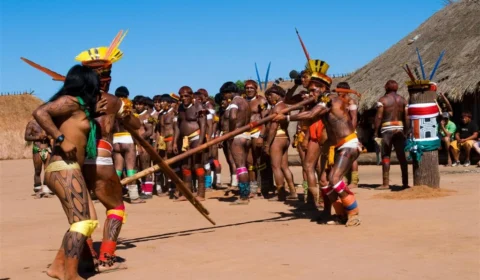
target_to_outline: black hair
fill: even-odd
[[[336,87],[339,88],[346,89],[350,89],[350,87],[348,83],[349,82],[339,82]]]
[[[149,97],[145,97],[145,105],[146,105],[151,108],[155,107],[154,106],[154,103],[152,99]]]
[[[154,96],[153,97],[153,102],[157,102],[161,101],[161,97],[164,95],[156,95]]]
[[[230,81],[225,83],[221,86],[220,91],[221,94],[228,93],[238,93],[239,91],[239,90],[238,86],[234,83]]]
[[[129,94],[129,90],[125,86],[122,86],[118,87],[115,91],[115,96],[119,97],[120,98],[128,98]]]
[[[91,117],[95,116],[97,99],[101,95],[100,88],[100,80],[98,74],[93,70],[88,67],[80,65],[75,65],[69,70],[67,74],[63,85],[58,92],[51,97],[48,102],[54,101],[61,97],[66,95],[76,97],[81,97],[84,101],[86,110],[88,111]]]
[[[221,93],[217,93],[214,98],[215,102],[217,105],[221,105],[223,98]]]
[[[144,102],[143,98],[144,100],[144,96],[140,95],[138,95],[134,97],[132,101],[134,102],[132,103],[140,103],[145,104],[145,100]]]
[[[177,101],[168,94],[164,94],[160,96],[160,101],[166,102],[169,103],[174,103]]]
[[[270,88],[265,91],[265,95],[267,95],[273,93],[274,93],[282,97],[282,98],[285,97],[286,93],[284,89],[281,87],[275,84],[270,87]]]

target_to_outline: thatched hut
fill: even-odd
[[[454,121],[458,123],[460,119],[460,112],[467,110],[471,111],[475,122],[480,123],[480,3],[464,0],[449,5],[437,12],[415,30],[369,63],[344,79],[346,81],[363,95],[360,105],[360,112],[362,116],[364,133],[368,134],[361,138],[368,139],[372,132],[367,129],[372,126],[372,119],[375,113],[374,105],[384,92],[384,85],[388,79],[396,80],[401,86],[398,92],[405,97],[409,97],[405,83],[408,77],[400,66],[408,63],[412,70],[416,67],[421,72],[415,49],[419,49],[425,69],[425,73],[428,78],[441,52],[445,50],[446,52],[432,81],[444,80],[438,83],[439,90],[449,98],[454,108]],[[411,40],[416,37],[418,38],[413,42]]]

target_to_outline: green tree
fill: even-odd
[[[245,86],[245,85],[244,81],[240,80],[238,80],[237,79],[236,84],[239,89],[240,90],[244,90]]]

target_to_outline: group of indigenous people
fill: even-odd
[[[200,201],[205,200],[207,192],[222,187],[222,172],[229,171],[229,191],[238,193],[238,198],[231,205],[248,205],[251,199],[266,197],[271,201],[299,200],[288,160],[288,152],[290,145],[297,149],[302,163],[303,187],[303,208],[316,210],[323,209],[319,219],[325,224],[360,225],[359,207],[352,189],[357,188],[359,181],[357,159],[362,149],[356,133],[359,96],[345,81],[332,88],[332,79],[327,75],[328,65],[325,61],[310,59],[293,87],[287,91],[275,83],[260,93],[257,81],[247,80],[242,90],[233,82],[225,82],[213,99],[203,87],[195,91],[190,86],[183,86],[175,93],[156,95],[151,99],[140,94],[130,100],[129,90],[124,86],[118,87],[113,94],[109,93],[111,66],[123,55],[117,45],[107,49],[94,48],[81,53],[77,58],[82,64],[73,66],[65,77],[57,78],[64,81],[63,86],[51,99],[33,112],[34,119],[28,123],[24,139],[33,143],[34,181],[35,196],[40,198],[55,195],[59,198],[70,225],[53,262],[47,272],[49,276],[60,279],[78,279],[78,266],[80,259],[89,258],[97,271],[102,272],[125,268],[125,264],[117,261],[115,251],[121,228],[126,219],[124,200],[132,204],[144,203],[155,195],[168,197],[178,202],[187,200],[168,176],[159,171],[148,175],[125,186],[121,185],[120,180],[152,166],[155,156],[171,162],[170,167]],[[408,187],[407,162],[404,151],[404,144],[409,127],[407,101],[397,93],[398,83],[389,80],[385,86],[385,95],[378,101],[374,139],[382,146],[383,182],[381,189],[389,188],[390,153],[394,146],[401,166],[403,187]],[[99,252],[93,248],[92,233],[99,224],[92,199],[98,199],[105,208],[107,215],[103,229],[103,237]],[[290,106],[311,99],[296,113],[290,114]],[[229,167],[223,169],[219,161],[219,150],[223,150]],[[211,145],[211,141],[233,131],[232,137]],[[296,135],[289,135],[289,122],[297,122]],[[138,137],[153,147],[157,154],[152,155],[151,151]],[[203,145],[205,149],[195,153],[187,152]],[[181,160],[174,159],[183,153],[189,153]],[[44,181],[39,177],[44,167]],[[268,117],[271,121],[260,121]]]

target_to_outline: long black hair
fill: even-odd
[[[98,74],[93,70],[85,66],[79,65],[74,65],[68,72],[64,84],[57,93],[50,98],[48,102],[54,101],[63,96],[67,95],[75,97],[81,97],[85,103],[85,107],[92,117],[94,116],[96,109],[97,98],[101,95],[100,90],[100,80]]]

